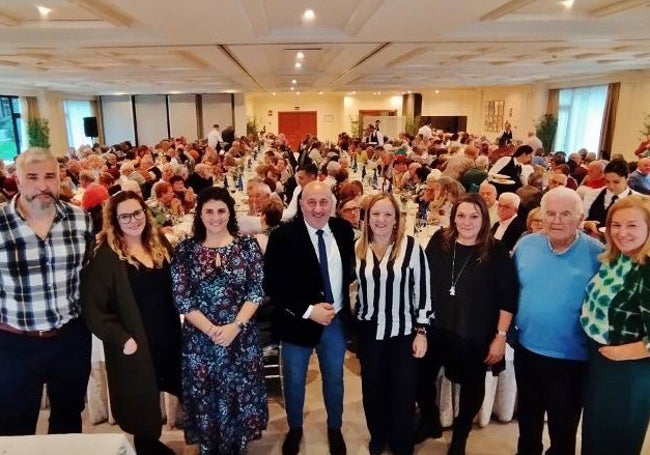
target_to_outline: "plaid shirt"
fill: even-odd
[[[50,330],[59,328],[71,320],[80,316],[80,271],[87,253],[91,252],[93,240],[91,218],[81,209],[60,201],[56,203],[56,214],[50,230],[46,238],[42,239],[36,235],[16,209],[17,195],[8,203],[0,207],[0,321],[22,331]]]

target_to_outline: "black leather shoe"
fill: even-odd
[[[346,455],[347,451],[345,442],[340,429],[328,429],[328,439],[330,451],[330,455]]]
[[[454,439],[452,436],[452,440],[448,450],[447,455],[466,455],[466,446],[467,438],[460,438]]]
[[[442,429],[440,425],[430,424],[431,423],[425,424],[422,421],[417,427],[414,436],[414,443],[419,444],[429,438],[437,439],[442,437]]]
[[[300,450],[300,445],[303,435],[303,430],[301,426],[297,428],[291,428],[285,437],[282,447],[282,455],[297,455]]]
[[[369,453],[371,455],[381,455],[386,449],[386,444],[384,443],[376,443],[375,441],[371,440],[368,447]]]

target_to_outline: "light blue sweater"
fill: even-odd
[[[537,354],[558,359],[579,360],[587,360],[586,337],[580,325],[580,310],[585,297],[586,285],[598,270],[600,264],[596,256],[603,250],[603,245],[596,240],[579,231],[579,237],[567,251],[557,254],[552,251],[546,236],[542,234],[532,234],[524,236],[515,247],[514,258],[520,282],[520,290],[519,305],[515,323],[518,331],[518,341],[525,348]]]

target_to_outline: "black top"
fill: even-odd
[[[430,240],[425,251],[431,269],[434,319],[432,325],[443,330],[457,334],[460,338],[482,346],[486,354],[490,344],[496,335],[500,309],[512,313],[516,312],[519,289],[519,285],[514,264],[506,248],[501,242],[496,241],[485,262],[478,261],[478,249],[474,246],[466,246],[456,243],[455,247],[456,253],[454,270],[455,296],[449,295],[452,282],[452,261],[454,246],[449,252],[442,249],[442,231],[438,231]],[[458,274],[465,263],[465,268]]]
[[[141,264],[138,268],[131,264],[127,267],[130,286],[134,297],[138,305],[158,382],[161,389],[179,396],[180,388],[180,372],[173,367],[176,363],[168,361],[172,358],[180,356],[179,347],[177,341],[181,336],[180,319],[173,302],[172,283],[169,263],[165,262],[163,268],[148,268]]]

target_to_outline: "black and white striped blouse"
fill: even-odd
[[[382,340],[397,336],[403,336],[411,334],[415,325],[428,325],[432,309],[429,270],[427,260],[422,248],[412,236],[405,236],[401,241],[403,245],[394,261],[389,261],[394,244],[389,246],[383,257],[378,259],[369,246],[365,259],[356,259],[355,271],[358,282],[358,291],[355,314],[357,320],[373,322],[377,325],[376,340]]]

